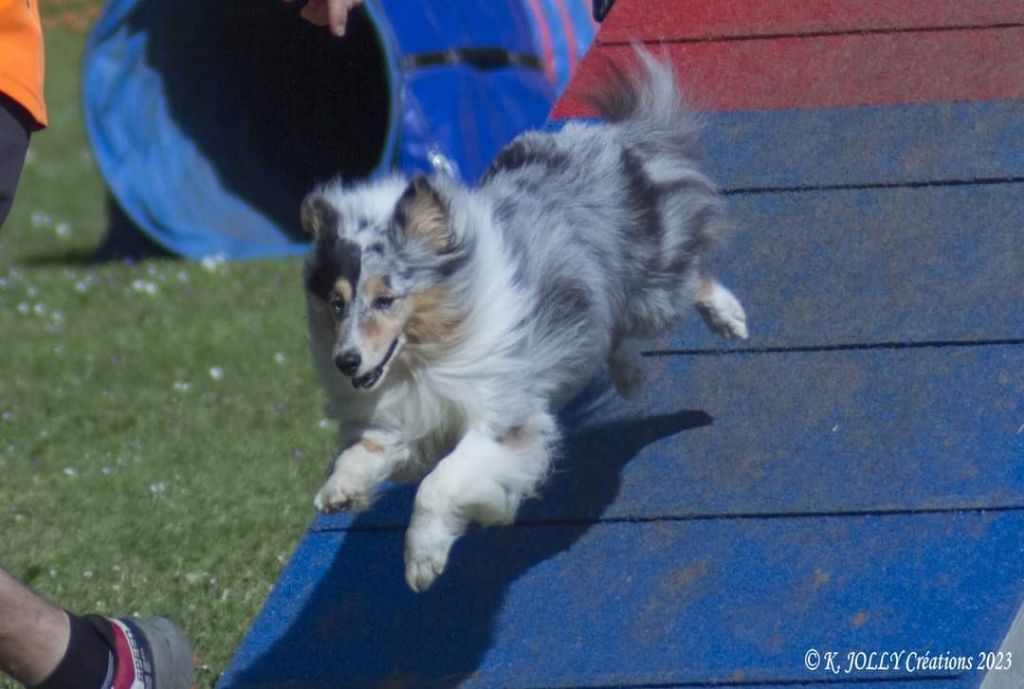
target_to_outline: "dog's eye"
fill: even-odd
[[[396,298],[388,296],[374,298],[372,305],[375,310],[388,310],[393,304]]]
[[[344,303],[341,299],[335,298],[330,301],[329,304],[330,309],[334,315],[339,316],[343,314],[344,308]]]

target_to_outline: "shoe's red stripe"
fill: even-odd
[[[597,41],[608,43],[638,41],[646,42],[707,40],[716,38],[824,33],[991,26],[996,24],[1024,23],[1024,3],[1019,0],[985,0],[978,2],[955,0],[689,0],[669,2],[662,0],[618,0],[603,26]]]
[[[802,37],[669,44],[652,50],[665,52],[677,69],[684,87],[694,96],[697,107],[714,110],[775,109],[799,107],[827,107],[943,101],[977,101],[1024,98],[1024,27]],[[629,62],[631,47],[624,45],[598,45],[588,54],[564,98],[555,105],[553,118],[588,116],[595,114],[578,98],[582,90],[602,79],[609,59],[617,63]]]
[[[131,689],[136,679],[132,648],[123,629],[119,624],[111,623],[115,640],[116,670],[112,684],[110,689]]]

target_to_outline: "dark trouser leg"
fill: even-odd
[[[2,227],[12,204],[16,187],[21,173],[32,129],[31,119],[21,106],[0,93],[0,227]]]

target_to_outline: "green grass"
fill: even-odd
[[[70,24],[50,22],[47,31],[47,95],[52,127],[35,136],[15,207],[0,235],[0,543],[0,564],[61,607],[110,615],[169,614],[186,628],[200,658],[197,687],[210,687],[223,670],[312,515],[311,498],[333,446],[333,433],[321,427],[321,400],[308,363],[298,260],[222,264],[210,267],[170,259],[101,267],[82,260],[100,241],[106,228],[105,190],[90,157],[81,122],[78,79],[84,33]],[[0,688],[17,686],[0,678]]]

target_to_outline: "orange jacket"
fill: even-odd
[[[0,91],[20,104],[32,117],[41,128],[47,125],[47,115],[43,96],[44,52],[41,25],[37,0],[0,0]]]

